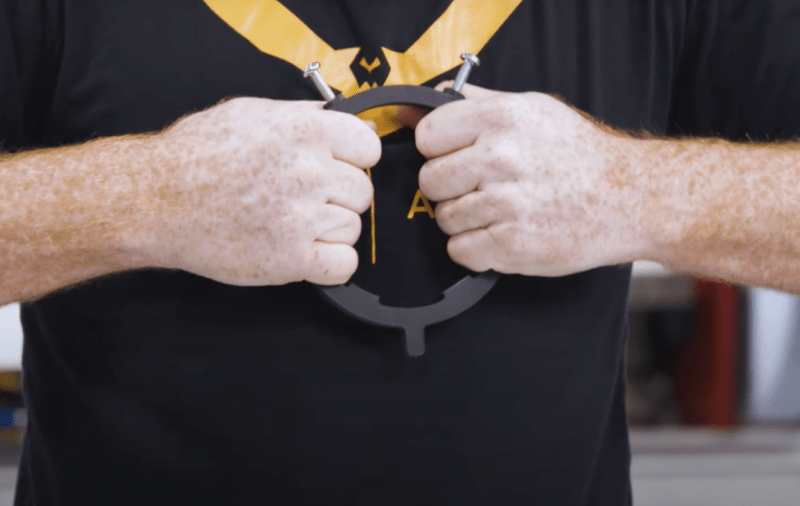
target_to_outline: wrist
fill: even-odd
[[[659,212],[654,207],[653,176],[656,171],[654,151],[658,149],[655,140],[635,138],[624,134],[611,135],[603,142],[607,155],[607,162],[602,183],[608,187],[607,193],[616,204],[608,220],[615,220],[615,227],[618,232],[616,239],[617,251],[614,263],[628,263],[638,260],[652,260],[658,250],[660,238],[656,228],[658,219],[653,214]]]
[[[119,165],[121,172],[119,186],[126,189],[126,197],[121,197],[119,201],[123,206],[117,206],[117,211],[121,213],[118,222],[123,225],[117,230],[116,242],[119,246],[120,253],[130,268],[171,268],[177,265],[176,259],[171,258],[167,252],[168,238],[171,234],[169,230],[170,220],[174,220],[178,212],[175,208],[175,200],[168,187],[168,179],[175,170],[173,158],[177,155],[170,151],[162,138],[162,134],[145,134],[133,136],[128,136],[118,141],[120,152],[127,162]]]
[[[683,247],[709,204],[710,192],[713,193],[715,184],[709,173],[697,169],[701,167],[713,167],[718,156],[717,149],[722,141],[702,139],[687,140],[667,139],[632,139],[633,172],[631,176],[636,182],[641,199],[639,217],[639,240],[643,248],[638,259],[669,264],[677,251]]]

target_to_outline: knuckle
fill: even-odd
[[[313,114],[309,114],[314,110],[300,110],[295,113],[292,121],[288,124],[286,129],[288,137],[297,144],[308,144],[317,145],[324,144],[328,139],[325,129],[321,127],[320,122],[315,118]]]
[[[318,270],[318,266],[324,263],[325,259],[318,249],[313,247],[313,243],[309,241],[302,246],[295,255],[288,257],[286,264],[293,266],[292,271],[296,273],[294,277],[299,277],[303,279],[313,279],[314,275]]]
[[[516,166],[520,159],[521,153],[519,145],[510,139],[506,138],[497,143],[497,155],[498,159],[504,162],[508,166]]]
[[[435,218],[441,230],[447,234],[453,234],[454,207],[451,203],[447,203],[441,203],[436,206],[435,211]]]
[[[307,195],[316,193],[319,189],[330,184],[330,178],[327,176],[325,168],[319,161],[308,155],[301,154],[294,160],[296,160],[294,169],[286,176],[289,180],[295,196]]]
[[[358,265],[358,255],[352,246],[339,243],[335,245],[330,244],[311,246],[306,256],[303,279],[319,284],[330,285],[343,284],[352,277]]]
[[[369,209],[374,198],[374,187],[369,177],[365,173],[361,173],[360,183],[357,191],[360,199],[358,209],[359,215]]]
[[[443,171],[441,162],[429,161],[421,169],[418,177],[419,189],[426,197],[433,200],[437,200],[437,196],[440,184],[439,183],[440,178],[439,174]]]
[[[364,171],[352,169],[346,172],[335,175],[331,175],[330,184],[343,189],[349,200],[353,203],[354,209],[359,214],[365,212],[370,206],[374,196],[374,189],[371,181]]]
[[[440,220],[446,222],[451,220],[455,211],[454,210],[454,202],[450,201],[446,201],[437,204],[435,208],[435,216]]]
[[[498,197],[492,193],[484,191],[481,191],[474,194],[475,196],[472,205],[483,217],[488,222],[494,222],[501,218],[500,206],[502,205],[499,201]]]
[[[499,187],[495,185],[484,189],[483,191],[479,192],[479,200],[478,205],[488,213],[493,221],[509,220],[514,219],[519,215],[519,210],[513,192],[508,190],[502,186]]]
[[[428,116],[420,121],[415,130],[415,142],[417,150],[427,158],[432,151],[431,141],[430,137],[433,130],[431,121]]]
[[[453,261],[461,265],[465,265],[467,261],[465,254],[466,250],[463,246],[463,241],[458,237],[451,237],[447,243],[447,250],[448,254]]]
[[[481,104],[481,117],[485,124],[496,129],[503,129],[512,126],[518,122],[520,115],[520,108],[516,97],[504,95],[485,100]]]
[[[342,115],[338,122],[333,124],[333,128],[340,132],[347,132],[346,141],[343,151],[356,155],[352,158],[357,161],[359,168],[365,169],[377,165],[381,157],[382,151],[382,146],[380,138],[363,121],[357,117],[349,114],[341,113],[336,113]],[[335,138],[331,137],[329,141],[333,142]],[[339,138],[336,142],[342,142]]]
[[[520,150],[516,144],[507,140],[500,140],[493,145],[489,150],[488,162],[490,169],[499,174],[510,174],[515,173],[520,159]]]
[[[345,284],[355,273],[358,266],[358,257],[354,248],[348,247],[345,254],[336,257],[336,258],[328,273],[331,284]]]
[[[373,132],[370,129],[367,133],[365,145],[366,149],[366,160],[367,167],[373,167],[378,164],[382,155],[382,144],[380,138]]]
[[[499,226],[490,227],[489,231],[492,235],[492,239],[497,246],[498,250],[504,255],[510,257],[515,257],[522,256],[525,251],[525,245],[518,227],[512,224],[504,224]]]
[[[486,269],[481,264],[475,252],[474,248],[470,247],[471,240],[468,236],[461,235],[450,238],[447,244],[448,255],[456,263],[475,272],[479,272]]]
[[[314,235],[313,228],[309,226],[314,224],[319,213],[319,209],[311,205],[305,199],[290,199],[284,205],[285,211],[275,216],[274,215],[275,223],[288,222],[291,229],[291,237],[299,238]]]
[[[371,208],[373,200],[373,196],[372,192],[368,192],[370,193],[364,195],[363,200],[359,202],[355,209],[358,216],[366,212]]]
[[[358,240],[361,234],[362,228],[362,222],[361,217],[354,213],[351,213],[350,223],[347,225],[348,239],[345,241],[349,246],[353,246]]]
[[[520,207],[520,201],[512,196],[504,192],[503,194],[493,194],[489,203],[495,215],[495,220],[517,220],[522,215],[522,211]]]
[[[483,119],[486,124],[493,127],[502,126],[506,124],[513,113],[506,105],[506,102],[496,99],[490,99],[483,103],[482,106]]]

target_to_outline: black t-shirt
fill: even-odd
[[[199,504],[451,505],[490,504],[616,505],[630,503],[629,454],[624,408],[623,347],[630,266],[612,266],[558,279],[506,276],[472,310],[428,329],[428,352],[420,358],[404,358],[398,331],[361,323],[332,307],[308,284],[255,288],[230,287],[179,271],[138,271],[103,278],[23,306],[25,402],[30,416],[16,498],[18,505]],[[300,69],[318,59],[332,85],[348,94],[381,84],[431,85],[454,74],[461,51],[476,52],[483,61],[469,81],[494,90],[553,92],[615,127],[679,135],[707,134],[770,139],[797,135],[800,119],[800,2],[785,0],[567,0],[556,2],[533,0],[282,1],[262,0],[5,0],[0,7],[0,139],[7,150],[75,143],[98,137],[159,130],[181,116],[237,95],[316,101],[320,97]],[[359,283],[399,306],[434,302],[441,290],[465,274],[441,256],[444,239],[416,194],[416,174],[422,161],[414,149],[412,132],[395,129],[386,115],[381,122],[385,156],[371,172],[376,189],[376,218],[365,215],[365,232],[375,226],[375,265],[370,233],[360,243]]]

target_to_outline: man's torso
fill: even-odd
[[[329,305],[307,284],[258,288],[229,287],[182,272],[146,271],[111,276],[24,307],[26,396],[31,422],[20,479],[18,504],[122,504],[221,501],[244,504],[280,497],[283,504],[619,504],[629,499],[629,455],[623,405],[622,353],[629,267],[620,265],[558,279],[504,276],[482,302],[452,320],[428,328],[428,350],[422,358],[404,358],[399,332],[358,322]],[[183,115],[241,95],[290,100],[320,100],[316,91],[301,73],[306,57],[321,59],[336,89],[396,84],[432,85],[455,71],[443,62],[469,49],[483,60],[469,81],[492,90],[552,92],[617,128],[665,131],[683,20],[682,2],[543,1],[272,2],[63,0],[63,51],[42,142],[59,145],[99,137],[160,130]],[[445,239],[416,197],[416,175],[422,160],[413,148],[413,133],[403,129],[384,136],[384,158],[371,172],[376,189],[376,221],[367,216],[360,251],[359,283],[384,293],[386,303],[403,306],[434,301],[440,291],[466,273],[441,259]]]

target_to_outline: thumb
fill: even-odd
[[[465,84],[461,92],[462,95],[467,99],[482,99],[491,98],[502,93],[497,91],[491,90],[474,85],[469,84]],[[454,82],[453,80],[448,80],[440,83],[434,88],[437,90],[442,91],[453,86]]]

